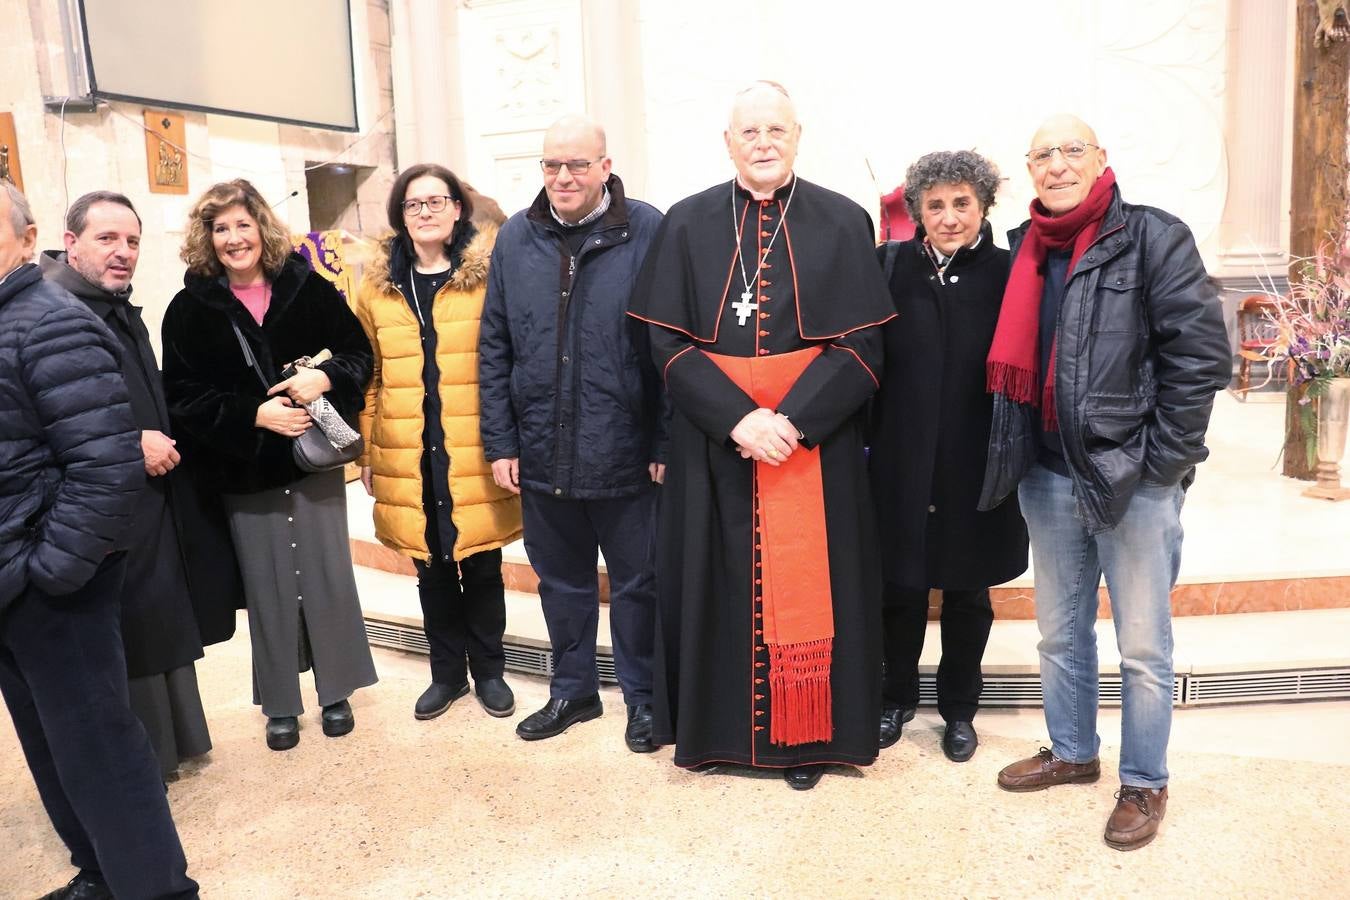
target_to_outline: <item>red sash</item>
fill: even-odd
[[[832,739],[832,712],[830,682],[833,624],[822,474],[819,448],[798,447],[780,466],[754,463],[753,491],[758,527],[754,542],[762,557],[756,582],[762,589],[763,637],[770,653],[770,741],[776,745],[791,746]],[[734,357],[708,353],[708,357],[759,406],[774,410],[821,349],[814,347],[791,353],[764,357]]]

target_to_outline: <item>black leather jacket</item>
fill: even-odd
[[[1080,517],[1091,534],[1100,533],[1118,525],[1138,482],[1190,485],[1196,465],[1208,456],[1204,441],[1215,393],[1231,379],[1232,356],[1219,302],[1212,289],[1190,231],[1182,221],[1159,209],[1123,203],[1116,188],[1097,238],[1070,275],[1058,318],[1055,369],[1056,409]],[[981,509],[991,508],[1011,492],[1038,456],[1033,409],[996,396]],[[1030,223],[1008,234],[1014,259]]]

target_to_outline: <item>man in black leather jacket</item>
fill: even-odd
[[[1115,849],[1132,850],[1151,841],[1166,810],[1167,760],[1173,686],[1170,593],[1179,570],[1182,539],[1179,513],[1196,465],[1207,457],[1204,439],[1215,394],[1230,379],[1231,354],[1219,307],[1188,227],[1165,211],[1124,203],[1093,130],[1074,116],[1047,119],[1033,138],[1027,164],[1037,192],[1029,221],[1009,236],[1014,264],[987,368],[995,405],[982,507],[990,507],[1016,488],[1032,544],[1045,713],[1052,746],[999,772],[999,785],[1009,791],[1034,791],[1060,784],[1095,781],[1100,775],[1097,732],[1098,672],[1095,631],[1098,582],[1105,573],[1121,657],[1122,697],[1121,788],[1103,838]]]

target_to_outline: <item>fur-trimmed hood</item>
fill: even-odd
[[[473,226],[476,230],[460,254],[448,283],[451,288],[458,291],[471,291],[485,284],[490,260],[499,229],[495,224],[481,223]],[[412,252],[399,234],[392,234],[381,240],[377,253],[367,265],[363,281],[383,293],[400,291],[400,282],[405,286],[412,263]]]

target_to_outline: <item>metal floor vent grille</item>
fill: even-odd
[[[1213,705],[1226,703],[1350,698],[1350,668],[1334,668],[1240,673],[1179,675],[1173,680],[1173,703],[1177,706]],[[1042,684],[1038,675],[986,675],[980,701],[982,706],[995,707],[1041,706],[1043,702]],[[430,651],[421,627],[367,618],[364,625],[371,645],[425,654]],[[508,636],[504,642],[507,671],[550,677],[554,669],[551,650]],[[1100,703],[1105,706],[1119,706],[1121,701],[1121,680],[1119,674],[1102,674],[1099,683]],[[922,674],[920,678],[920,705],[936,706],[936,687],[934,674]],[[597,656],[597,669],[602,683],[617,684],[612,654]]]
[[[1189,704],[1214,704],[1242,702],[1312,699],[1329,699],[1350,697],[1350,669],[1315,670],[1204,675],[1188,676],[1186,697]]]
[[[425,654],[429,654],[429,647],[423,630],[417,626],[366,618],[365,629],[371,645]],[[511,636],[507,634],[504,647],[505,657],[505,666],[508,671],[549,677],[553,674],[553,657],[550,649],[513,641]],[[613,656],[605,654],[597,657],[597,670],[601,683],[617,684]]]
[[[1043,690],[1039,675],[985,675],[980,700],[982,706],[996,707],[1043,706]],[[1119,706],[1121,702],[1121,676],[1102,674],[1099,679],[1099,701],[1102,706]],[[920,675],[920,705],[935,706],[937,702],[935,675]],[[1173,693],[1173,705],[1184,705],[1185,677],[1174,678]]]
[[[369,642],[373,645],[425,654],[429,654],[429,647],[423,630],[396,623],[386,622],[367,618],[364,623]]]

